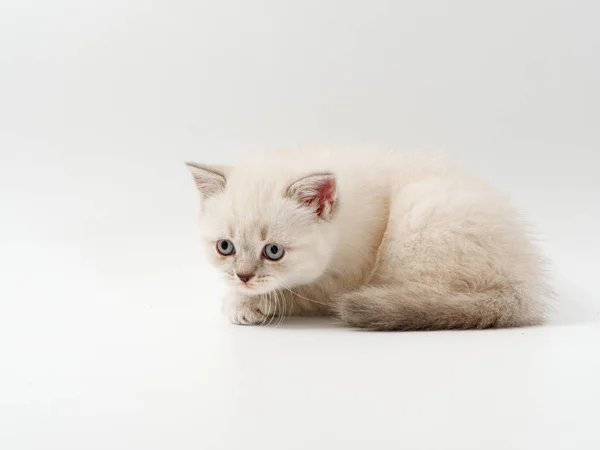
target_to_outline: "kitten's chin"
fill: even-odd
[[[276,286],[258,286],[246,285],[239,283],[233,283],[233,289],[243,295],[247,296],[264,295],[272,292],[276,290]]]

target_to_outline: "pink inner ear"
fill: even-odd
[[[330,179],[327,179],[317,185],[311,196],[305,198],[303,201],[308,206],[316,204],[316,213],[320,218],[327,207],[332,211],[334,202],[336,185],[334,180]]]
[[[196,177],[196,181],[197,185],[203,196],[208,197],[216,194],[220,192],[224,189],[224,184],[220,180],[213,177]]]

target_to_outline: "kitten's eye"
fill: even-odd
[[[226,256],[232,255],[235,251],[235,248],[232,242],[228,240],[218,240],[216,246],[217,250],[221,255]]]
[[[268,259],[274,261],[276,261],[282,258],[284,254],[284,249],[280,245],[274,244],[268,244],[264,247],[263,251],[263,255]]]

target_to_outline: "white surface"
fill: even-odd
[[[0,7],[0,446],[1,450],[92,449],[401,449],[600,449],[600,300],[597,287],[600,241],[600,183],[597,178],[600,112],[598,4],[587,1],[422,2],[372,1],[151,2],[7,0]],[[204,266],[195,231],[197,195],[182,160],[233,160],[237,154],[259,148],[315,143],[447,149],[512,194],[543,236],[542,245],[554,263],[553,277],[559,296],[551,325],[539,328],[500,331],[378,334],[349,330],[323,320],[291,320],[276,328],[229,327],[219,316],[217,275]]]

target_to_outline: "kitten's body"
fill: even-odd
[[[229,274],[233,289],[225,301],[226,312],[234,323],[253,324],[269,322],[271,315],[292,314],[334,314],[348,324],[366,328],[388,330],[507,327],[537,324],[543,320],[543,297],[546,292],[541,260],[516,212],[505,198],[480,181],[439,160],[418,157],[367,153],[304,152],[268,158],[257,158],[232,168],[214,169],[191,167],[203,196],[202,233],[216,264]],[[278,262],[261,259],[261,247],[274,241],[286,248],[286,255]],[[218,239],[229,239],[236,248],[236,254],[226,258],[214,252],[214,244]],[[335,184],[335,195],[330,198],[320,190],[329,175]],[[252,283],[241,283],[234,275],[250,270],[256,274]],[[304,177],[316,173],[316,178]]]

